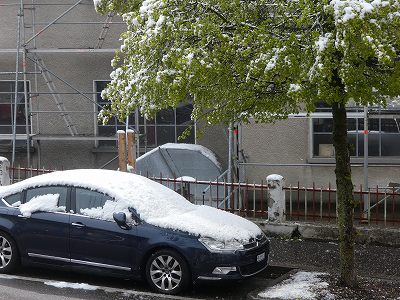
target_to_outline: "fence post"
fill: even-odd
[[[10,163],[8,159],[0,156],[0,186],[10,185],[10,177],[8,169],[10,167]]]
[[[267,180],[269,200],[268,201],[268,220],[274,222],[281,222],[285,221],[285,191],[283,190],[284,184],[284,178],[280,175],[274,174],[270,174],[272,175],[267,176],[266,180]]]
[[[128,172],[135,173],[136,163],[136,147],[135,132],[132,130],[128,129],[127,132],[127,147],[128,157],[127,155]]]
[[[119,171],[125,172],[127,171],[126,152],[126,135],[124,131],[120,130],[117,131],[118,140],[118,144],[119,162]]]

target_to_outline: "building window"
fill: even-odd
[[[139,139],[139,143],[141,154],[151,149],[166,143],[195,143],[194,125],[190,130],[189,136],[184,139],[178,139],[182,134],[193,122],[191,119],[191,115],[193,108],[192,104],[184,104],[174,109],[164,109],[157,113],[153,119],[146,119],[140,115],[138,125],[140,138]],[[108,124],[104,125],[99,123],[97,127],[98,136],[115,136],[117,130],[125,130],[126,125],[120,122],[115,118],[111,118]],[[100,93],[110,81],[95,81],[95,90],[98,104],[102,107],[107,104],[110,102],[102,99]],[[98,142],[98,146],[109,146],[116,147],[116,141],[103,141]],[[135,113],[132,113],[129,117],[129,126],[135,128],[136,126],[135,117]],[[97,113],[102,109],[98,106],[97,106]]]
[[[5,144],[10,144],[11,140],[10,136],[13,132],[13,124],[15,104],[15,81],[0,81],[0,143],[4,145]],[[18,90],[16,112],[16,134],[26,134],[26,124],[25,105],[24,86],[24,82],[18,82]],[[29,129],[30,131],[30,118],[28,118]],[[26,141],[17,141],[21,144],[20,142],[26,143]],[[29,90],[29,82],[27,82],[28,86],[28,92]],[[3,136],[7,134],[7,137]],[[28,109],[29,112],[29,106]]]
[[[400,156],[400,111],[392,110],[370,109],[369,114],[368,127],[369,131],[368,142],[368,156],[373,157],[377,157]],[[312,128],[313,140],[312,144],[313,152],[313,157],[324,158],[329,158],[334,157],[334,153],[332,132],[333,122],[330,116],[325,118],[316,118],[312,119]],[[348,133],[348,141],[350,145],[350,155],[353,157],[364,157],[364,121],[362,113],[359,114],[347,119]]]

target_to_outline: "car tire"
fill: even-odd
[[[160,293],[174,295],[179,293],[184,290],[189,286],[191,277],[188,265],[185,259],[176,251],[167,249],[157,251],[150,256],[146,264],[145,272],[147,281],[153,290]]]
[[[15,242],[11,237],[11,236],[3,232],[0,232],[0,273],[10,273],[16,269],[19,263],[19,255],[17,247]]]

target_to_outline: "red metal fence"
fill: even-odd
[[[310,221],[337,222],[337,209],[338,205],[336,189],[332,188],[329,183],[328,188],[316,188],[314,184],[311,188],[303,187],[302,188],[298,182],[297,186],[293,186],[285,187],[286,193],[286,211],[288,220]],[[400,189],[397,187],[381,187],[369,188],[368,191],[364,191],[362,186],[354,189],[354,219],[361,224],[379,224],[396,226],[400,225]]]
[[[150,178],[180,193],[193,203],[209,205],[247,217],[268,218],[268,187],[262,180],[259,184],[253,183],[236,183],[201,181],[187,181],[161,177],[150,177]],[[328,184],[328,188],[316,187],[314,183],[312,187],[301,187],[299,182],[296,186],[284,187],[286,198],[286,220],[293,221],[304,221],[337,223],[337,191]],[[396,226],[400,225],[400,187],[377,187],[364,192],[361,186],[354,190],[354,218],[357,223],[364,224],[391,225]]]
[[[188,180],[164,178],[161,173],[159,177],[147,177],[168,187],[181,194],[192,203],[208,205],[250,218],[261,218],[266,219],[268,215],[268,187],[264,181],[257,183],[233,183],[213,181]],[[301,187],[298,182],[297,185],[284,187],[286,198],[286,219],[290,221],[324,222],[333,223],[337,221],[337,191],[329,183],[327,187],[316,187],[314,183],[311,187]],[[400,226],[400,187],[380,187],[370,188],[366,193],[361,186],[354,189],[354,214],[356,222],[362,224],[371,224],[390,226]],[[12,175],[12,182],[54,171],[47,169],[23,168],[17,167],[9,170]]]
[[[53,169],[49,169],[41,168],[42,169],[35,168],[29,167],[31,168],[21,167],[9,167],[8,169],[10,176],[11,183],[19,182],[19,181],[35,176],[53,172],[58,170]]]

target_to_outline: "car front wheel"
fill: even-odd
[[[146,278],[152,289],[158,292],[166,294],[176,294],[187,288],[190,282],[190,274],[188,266],[185,260],[180,254],[172,250],[167,249],[163,250],[160,250],[152,254],[146,264]]]
[[[14,241],[12,239],[9,235],[2,232],[0,232],[0,273],[8,273],[13,271],[16,267],[18,263],[18,251]]]

